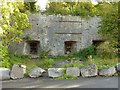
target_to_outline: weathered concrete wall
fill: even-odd
[[[88,19],[84,19],[77,16],[49,16],[37,14],[33,14],[29,16],[30,22],[32,23],[32,27],[30,30],[26,30],[24,33],[25,33],[24,37],[29,36],[31,41],[32,40],[40,41],[40,46],[42,50],[46,50],[50,49],[51,50],[50,54],[53,55],[64,55],[64,42],[67,41],[77,41],[77,51],[78,51],[82,48],[83,48],[87,47],[92,44],[92,40],[97,40],[101,39],[100,35],[97,34],[98,28],[98,22],[101,20],[97,17],[95,17]],[[20,44],[16,45],[11,45],[14,47],[10,49],[14,52],[22,54],[28,54],[29,52],[27,42],[26,43],[25,41]],[[16,48],[16,49],[14,48],[15,46]]]

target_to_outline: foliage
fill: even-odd
[[[76,16],[87,17],[91,16],[91,17],[95,16],[96,12],[96,10],[95,5],[94,5],[90,2],[80,2],[76,3],[76,4],[73,8],[73,15]]]
[[[118,58],[116,57],[111,58],[107,57],[108,58],[103,58],[98,55],[97,57],[97,55],[95,56],[91,59],[89,59],[84,62],[83,63],[84,66],[91,64],[96,64],[98,68],[98,70],[101,70],[103,68],[108,68],[112,66],[115,66],[118,62]]]
[[[55,80],[67,79],[65,80],[69,79],[73,79],[71,80],[75,79],[79,79],[78,78],[73,76],[64,74],[65,75],[55,78],[53,79]]]
[[[112,47],[116,47],[116,49],[119,43],[118,42],[119,35],[118,37],[118,3],[114,2],[108,3],[103,2],[103,3],[98,4],[99,11],[98,11],[101,17],[101,19],[99,27],[99,33],[105,37],[110,43],[112,46]]]
[[[32,12],[30,13],[35,13],[39,12],[38,8],[36,4],[36,0],[35,2],[24,2],[24,10],[27,11]]]
[[[10,54],[10,59],[5,61],[4,64],[5,65],[0,66],[1,67],[5,67],[12,68],[13,64],[22,64],[27,66],[27,72],[31,70],[31,69],[36,67],[40,67],[44,69],[47,69],[53,67],[54,62],[55,62],[57,57],[53,59],[54,58],[44,59],[34,59],[30,58],[27,56],[22,56],[24,55],[20,56]],[[61,67],[65,68],[70,67],[78,67],[78,68],[89,65],[90,64],[96,64],[99,70],[101,70],[103,68],[107,68],[113,66],[115,66],[118,62],[118,58],[116,57],[114,57],[110,59],[109,57],[105,58],[100,57],[98,56],[94,56],[91,60],[90,58],[86,60],[85,60],[81,63],[80,64],[79,60],[77,60],[72,63],[60,66]],[[66,58],[61,58],[64,60],[67,58],[65,57]],[[59,60],[58,58],[57,60]]]
[[[0,47],[0,53],[1,57],[0,58],[3,60],[0,60],[0,66],[2,66],[8,68],[10,67],[9,58],[10,60],[9,53],[7,47],[6,47],[2,45]]]
[[[40,67],[47,69],[51,67],[53,67],[54,61],[54,59],[43,59],[45,60],[41,61]]]
[[[48,14],[52,15],[50,14],[56,14],[54,15],[60,14],[67,15],[69,12],[70,14],[69,7],[68,8],[66,3],[52,2],[50,2],[49,5],[49,7],[46,7],[46,11],[44,13]]]
[[[98,56],[103,58],[110,57],[108,58],[117,57],[117,52],[118,52],[117,48],[112,47],[112,44],[111,46],[110,42],[107,41],[103,43],[97,47],[97,54],[100,55]]]
[[[24,77],[29,77],[28,73],[26,73],[25,72]]]
[[[78,61],[74,62],[66,64],[61,65],[60,67],[65,68],[72,67],[76,67],[81,68],[79,67],[85,66],[81,63],[79,62],[81,61]]]
[[[0,5],[1,8],[0,9],[1,17],[2,15],[0,22],[0,26],[2,30],[3,33],[0,38],[2,39],[2,46],[1,44],[0,48],[2,48],[2,61],[3,65],[7,65],[8,66],[4,66],[6,67],[10,66],[8,65],[7,64],[8,60],[9,62],[9,58],[8,53],[10,52],[7,51],[10,44],[14,42],[19,42],[21,41],[20,37],[23,35],[23,31],[31,25],[27,22],[29,21],[27,15],[27,14],[20,12],[19,8],[18,8],[21,3],[12,2],[8,2],[2,1]]]
[[[93,45],[92,45],[88,47],[80,50],[79,52],[72,54],[75,56],[76,58],[76,56],[81,58],[82,59],[88,58],[88,56],[92,55],[92,56],[96,54],[95,49],[96,47]]]
[[[9,46],[10,43],[17,41],[21,41],[19,37],[24,34],[22,32],[29,26],[28,19],[27,15],[23,13],[20,12],[18,8],[18,4],[14,2],[10,2],[8,3],[4,3],[0,6],[2,7],[0,10],[2,14],[2,19],[0,23],[1,25],[2,31],[3,29],[2,44]]]
[[[8,59],[1,62],[1,63],[4,63],[4,64],[2,64],[2,66],[0,66],[0,67],[7,67],[7,68],[12,68],[12,67],[14,64],[22,64],[27,66],[27,71],[31,70],[32,68],[34,68],[34,67],[38,67],[38,65],[40,65],[39,60],[37,59],[34,60],[34,59],[31,59],[28,56],[21,55],[21,56],[20,55],[18,56],[18,55],[9,54],[9,57],[10,59]],[[5,63],[4,62],[5,62]]]
[[[84,60],[80,62],[79,60],[76,60],[71,63],[70,63],[63,65],[59,66],[63,68],[74,67],[78,67],[78,68],[89,65],[90,64],[96,64],[99,70],[101,70],[103,68],[108,68],[112,66],[115,66],[118,62],[118,58],[116,57],[108,58],[110,57],[103,57],[105,58],[98,56],[100,55],[95,55],[91,58],[83,59]],[[75,58],[76,58],[76,57],[75,56]]]
[[[24,40],[28,41],[32,39],[31,38],[29,34],[25,36],[24,35],[23,40]]]
[[[112,47],[118,48],[120,45],[118,41],[119,37],[118,32],[118,20],[119,22],[118,17],[119,19],[118,12],[118,3],[116,2],[109,2],[109,3],[105,1],[103,2],[98,2],[98,4],[96,5],[94,5],[90,2],[52,2],[48,3],[48,7],[47,7],[45,12],[44,13],[49,15],[53,14],[58,15],[56,14],[65,15],[69,15],[85,17],[100,16],[101,20],[98,29],[99,27],[99,31],[98,33],[102,35],[107,41],[109,41]]]
[[[49,54],[49,51],[51,50],[42,50],[40,53],[40,58],[43,59],[48,58]]]
[[[120,76],[120,71],[116,73],[118,73],[118,76]]]
[[[94,16],[95,14],[96,8],[95,10],[94,5],[90,2],[50,2],[49,4],[48,2],[48,7],[47,7],[45,12],[43,13],[51,15],[52,14],[58,15],[57,14],[65,15],[69,15],[78,16],[85,17]]]
[[[67,56],[52,56],[51,58],[55,60],[62,60],[69,59],[69,57]]]

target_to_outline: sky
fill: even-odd
[[[41,10],[45,10],[46,4],[47,4],[47,0],[38,0],[37,2],[37,6],[38,4],[40,6]]]
[[[37,3],[37,5],[39,5],[41,9],[41,10],[45,10],[46,5],[48,0],[38,0]],[[97,4],[97,1],[96,0],[92,0],[92,2],[93,4]]]

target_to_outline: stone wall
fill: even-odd
[[[39,51],[42,50],[50,50],[50,54],[53,55],[64,55],[65,53],[65,46],[64,42],[67,41],[76,41],[76,51],[78,51],[82,48],[88,47],[88,46],[92,44],[92,40],[99,40],[101,39],[100,35],[97,34],[98,28],[98,22],[101,20],[97,17],[90,18],[88,19],[84,19],[77,16],[55,16],[51,15],[49,16],[37,14],[33,14],[29,16],[30,22],[32,23],[32,27],[28,29],[24,32],[24,38],[26,37],[29,37],[29,40],[25,40],[25,38],[22,43],[12,45],[9,50],[17,54],[29,54],[29,46],[27,41],[40,41],[40,45]]]

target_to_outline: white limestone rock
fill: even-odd
[[[52,78],[56,77],[59,77],[63,75],[64,75],[65,69],[66,68],[49,68],[48,71],[48,76],[50,77],[54,77]]]
[[[96,65],[94,64],[93,64],[83,67],[80,69],[82,77],[88,77],[97,76],[98,70]]]
[[[24,65],[20,65],[14,64],[11,71],[10,76],[12,79],[18,79],[23,78],[25,73],[26,73],[26,66]]]
[[[113,76],[116,72],[116,71],[115,67],[111,67],[107,69],[102,69],[99,73],[99,75],[104,76]]]
[[[80,69],[76,67],[70,67],[66,69],[66,75],[68,75],[76,77],[80,76]]]
[[[28,77],[35,78],[42,76],[42,73],[47,72],[43,69],[38,67],[36,68],[34,68],[31,70],[30,71],[28,75],[30,76]]]

